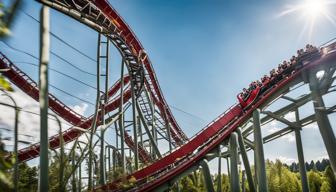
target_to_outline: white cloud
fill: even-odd
[[[82,103],[79,105],[71,106],[70,108],[74,110],[76,112],[81,115],[85,115],[84,114],[86,111],[88,107],[88,104],[84,103]]]
[[[286,140],[290,143],[296,142],[295,141],[295,137],[293,133],[288,133],[290,134],[287,134],[281,137],[281,138]]]
[[[312,123],[311,123],[303,127],[305,129],[314,129],[314,130],[318,129],[318,126],[316,122]]]
[[[288,157],[280,156],[275,158],[278,159],[282,162],[288,164],[290,164],[297,161],[296,159]]]
[[[19,140],[27,141],[33,144],[39,142],[40,134],[40,124],[39,107],[39,103],[20,90],[21,89],[16,88],[14,92],[8,94],[13,97],[17,104],[22,110],[19,114],[19,130],[18,128],[19,136]],[[6,128],[11,130],[13,130],[9,132],[2,129],[0,131],[2,136],[11,137],[11,141],[7,141],[6,144],[8,144],[7,147],[11,148],[13,144],[13,132],[15,116],[14,115],[14,109],[6,106],[0,105],[0,127]],[[54,119],[54,117],[50,117],[48,123],[48,133],[49,137],[54,135],[59,132],[59,128],[57,123]],[[2,94],[0,97],[1,102],[13,105],[13,102],[6,96]],[[60,120],[62,123],[62,129],[63,131],[69,128],[69,124],[65,124],[65,120],[61,119]],[[28,146],[25,144],[19,143],[19,149]],[[83,110],[86,106],[82,106]],[[53,113],[50,110],[49,113]]]
[[[285,116],[284,114],[284,118],[288,120],[289,121],[293,122],[296,121],[295,112],[291,112],[287,113]]]
[[[272,134],[276,132],[281,130],[283,128],[279,128],[281,127],[281,123],[275,120],[272,121],[265,125],[263,129],[265,129],[266,133],[268,134]],[[284,135],[279,138],[282,139],[283,139],[290,143],[294,142],[295,140],[294,134],[290,133],[285,135]],[[292,118],[291,115],[292,117],[291,113],[288,113],[289,115],[290,116],[286,118]]]

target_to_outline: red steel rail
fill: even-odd
[[[0,69],[10,69],[3,73],[6,77],[23,91],[34,99],[38,101],[39,95],[39,90],[37,84],[27,75],[12,63],[4,54],[0,52]],[[74,125],[85,129],[89,129],[92,123],[93,117],[87,118],[83,117],[67,106],[50,93],[49,95],[49,106],[51,110],[64,119],[68,122]],[[33,145],[23,149],[19,150],[18,155],[19,161],[26,161],[34,158],[39,156],[39,142]],[[63,132],[63,138],[65,143],[71,142],[80,136],[83,132],[72,127]],[[120,96],[119,96],[108,103],[105,108],[106,113],[107,113],[116,109],[120,106]],[[145,149],[140,145],[138,151],[139,149],[140,159],[144,162],[150,162],[151,159],[150,156]],[[49,142],[50,148],[53,149],[60,147],[59,139],[59,135],[54,136],[50,137]],[[125,130],[125,141],[128,146],[133,150],[135,149],[135,145],[131,137]],[[120,88],[120,80],[109,89],[108,96],[113,96]],[[127,89],[123,95],[124,101],[128,101],[131,97],[131,90]],[[124,79],[124,83],[128,83],[130,79],[128,75]],[[99,111],[97,119],[102,119],[99,117],[103,114]],[[102,124],[98,120],[98,125]]]
[[[138,183],[142,184],[135,190],[140,191],[151,191],[178,175],[182,173],[199,161],[208,153],[230,136],[230,133],[236,130],[237,127],[251,117],[253,111],[263,104],[273,95],[283,88],[284,86],[298,78],[307,70],[319,65],[336,64],[331,62],[336,60],[336,46],[333,50],[329,50],[329,54],[325,55],[322,57],[307,64],[302,68],[281,81],[277,83],[277,85],[264,95],[247,111],[243,112],[239,105],[234,105],[210,123],[185,144],[171,153],[161,159],[146,167],[128,176],[128,178],[135,177]],[[120,180],[118,180],[97,189],[107,190],[116,189],[117,185]],[[150,179],[151,181],[146,180],[150,177],[155,179]]]
[[[108,1],[104,0],[91,1],[113,22],[120,32],[120,36],[124,39],[127,44],[135,50],[138,56],[144,49],[140,42],[136,37],[134,33],[126,23],[116,11],[109,3]],[[188,138],[179,126],[176,121],[168,105],[163,96],[162,92],[160,88],[151,62],[147,56],[144,61],[144,65],[148,73],[150,82],[148,82],[152,85],[154,93],[157,98],[157,104],[163,106],[160,110],[165,110],[167,114],[169,120],[173,127],[172,135],[176,142],[180,144],[188,140]]]

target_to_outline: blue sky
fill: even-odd
[[[287,9],[289,5],[303,2],[290,0],[260,0],[247,3],[241,0],[172,0],[168,1],[148,0],[109,0],[114,7],[131,27],[145,48],[152,62],[165,97],[169,104],[192,114],[192,116],[175,109],[173,112],[182,128],[190,137],[219,114],[236,102],[236,94],[251,81],[260,77],[274,67],[283,60],[288,58],[307,43],[318,45],[336,37],[335,28],[327,19],[318,18],[311,36],[307,30],[303,30],[306,20],[301,13],[295,13],[281,17],[277,16],[283,11]],[[91,57],[96,58],[96,43],[97,35],[94,31],[71,19],[55,11],[51,11],[51,31]],[[38,56],[38,23],[26,16],[23,12],[19,12],[16,24],[12,30],[12,37],[7,40],[9,44]],[[63,89],[91,102],[95,101],[95,91],[63,77],[51,72],[50,82],[54,85]],[[67,59],[84,70],[95,73],[95,66],[93,62],[64,45],[52,37],[52,51]],[[303,131],[303,141],[308,146],[313,145],[312,150],[305,150],[308,159],[318,158],[326,154],[317,129],[310,131]],[[266,157],[273,159],[280,156],[289,159],[296,159],[296,152],[292,150],[293,143],[285,145],[288,141],[284,139],[269,144],[266,148]],[[81,73],[52,55],[50,66],[95,86],[95,76]],[[72,98],[50,87],[52,93],[69,105],[80,107],[87,116],[92,114],[92,106],[83,104],[83,102]],[[12,61],[25,61],[37,63],[35,59],[9,49],[4,44],[0,43],[0,50],[7,54]],[[111,83],[118,79],[120,58],[115,49],[111,52]],[[25,5],[22,9],[38,19],[40,4],[26,0]],[[18,65],[34,79],[37,80],[37,68],[22,63]],[[311,138],[316,139],[316,146],[310,143]],[[274,147],[279,148],[278,154],[271,151]],[[335,11],[335,5],[328,8]]]

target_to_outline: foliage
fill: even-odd
[[[0,89],[3,90],[9,91],[13,91],[13,89],[10,83],[0,74]]]
[[[35,167],[30,167],[25,163],[20,163],[18,169],[19,167],[19,176],[18,187],[18,191],[26,192],[30,192],[37,191],[38,184],[38,180],[37,175],[38,177],[37,168]]]
[[[70,177],[72,172],[71,158],[72,156],[73,155],[69,154],[64,153],[64,157],[63,164],[61,161],[59,156],[57,155],[53,156],[53,157],[49,166],[49,190],[52,191],[66,191],[70,190],[72,186],[68,183],[65,184],[65,186],[61,186],[61,181],[59,176],[60,174],[61,169],[63,169],[64,173],[62,183],[64,183],[66,178]],[[78,182],[73,182],[76,183]]]
[[[334,174],[333,171],[329,165],[325,170],[324,175],[324,180],[321,187],[321,191],[323,192],[336,191],[336,179]]]
[[[300,182],[295,173],[292,172],[288,169],[278,160],[277,159],[275,163],[268,161],[267,160],[266,167],[268,187],[269,191],[279,192],[286,191],[302,191]]]
[[[13,188],[12,177],[9,171],[13,167],[14,163],[14,159],[12,158],[9,159],[5,157],[9,154],[5,149],[5,146],[1,139],[1,134],[0,136],[0,189],[2,189],[5,191],[9,191]]]
[[[16,13],[19,8],[21,4],[21,0],[15,0],[7,7],[6,8],[2,2],[0,2],[0,38],[2,38],[8,36],[10,33],[10,29],[9,29],[13,22],[16,15],[15,13]]]
[[[16,0],[12,2],[12,3],[9,7],[5,7],[3,3],[0,0],[0,38],[4,38],[8,36],[10,34],[10,30],[9,29],[12,24],[17,11],[20,6],[21,2],[21,0]],[[0,74],[0,89],[8,91],[13,91],[13,90],[9,82]]]
[[[321,174],[314,170],[308,173],[309,187],[310,191],[313,192],[319,192],[320,190],[321,185],[322,183]]]

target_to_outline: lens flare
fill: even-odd
[[[304,0],[299,3],[294,5],[288,5],[286,9],[279,14],[278,17],[289,16],[289,15],[302,16],[305,21],[304,26],[300,34],[301,37],[301,35],[306,33],[306,30],[308,30],[309,39],[311,39],[312,34],[318,19],[325,19],[335,26],[336,26],[336,19],[334,15],[332,10],[335,10],[336,0]]]
[[[326,9],[325,4],[323,1],[312,0],[308,0],[310,1],[305,2],[302,7],[305,13],[306,14],[311,17],[317,17],[325,13]]]

